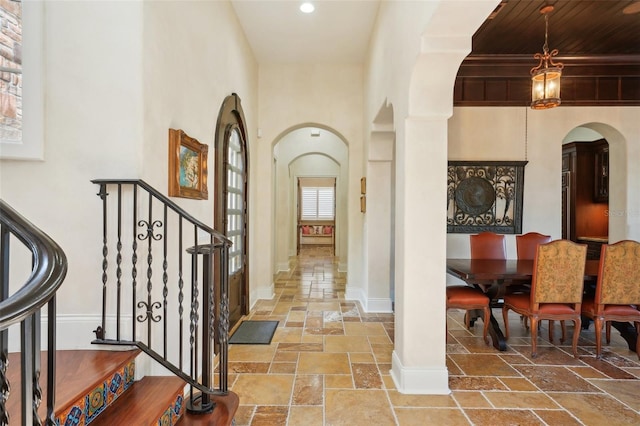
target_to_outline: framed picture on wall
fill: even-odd
[[[208,199],[207,178],[207,164],[208,146],[200,143],[195,139],[188,136],[183,130],[177,129],[169,129],[168,182],[169,196],[196,199]]]
[[[447,195],[447,233],[475,233],[485,231],[508,234],[521,234],[522,226],[524,175],[524,168],[528,161],[448,161]]]

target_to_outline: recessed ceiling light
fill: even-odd
[[[301,4],[300,9],[303,13],[312,13],[315,9],[315,8],[313,4],[309,2],[304,2],[306,3]]]

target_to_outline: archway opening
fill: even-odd
[[[321,126],[308,124],[287,130],[278,139],[273,147],[274,187],[273,195],[274,215],[273,227],[274,257],[274,272],[288,271],[290,258],[297,255],[301,237],[305,243],[317,243],[319,239],[324,243],[328,241],[334,248],[333,252],[342,270],[346,270],[347,239],[348,147],[343,138],[334,130]],[[301,220],[300,213],[301,204],[299,183],[303,182],[305,186],[313,188],[308,182],[324,182],[314,188],[331,187],[326,182],[333,183],[333,193],[334,215],[332,219],[313,220],[314,224],[308,223],[310,219]],[[302,238],[302,226],[318,226],[311,229],[306,228],[312,235],[306,234]],[[329,230],[326,226],[331,226],[331,236],[325,236]]]

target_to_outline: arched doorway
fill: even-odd
[[[578,186],[585,185],[582,189],[584,198],[588,198],[585,215],[594,214],[601,215],[596,220],[604,221],[607,229],[607,241],[612,243],[628,237],[626,231],[627,195],[627,143],[622,135],[614,128],[607,124],[591,122],[577,126],[566,135],[563,141],[563,148],[569,143],[576,141],[588,141],[586,147],[589,152],[586,157],[587,164],[582,166],[587,168],[588,178],[581,182],[574,183]],[[568,232],[566,236],[572,239],[582,236],[579,227],[572,236]],[[594,224],[594,219],[589,216],[580,219]],[[563,211],[563,230],[565,221],[571,213],[567,214]],[[606,185],[606,197],[601,193]],[[565,165],[563,161],[563,175],[565,171]],[[566,204],[563,197],[563,210]],[[563,177],[563,189],[565,184]]]
[[[281,134],[273,146],[274,167],[273,194],[274,216],[273,227],[274,271],[289,271],[289,260],[291,256],[296,256],[299,238],[298,215],[298,178],[333,179],[335,183],[334,191],[335,211],[333,235],[334,254],[338,261],[340,270],[346,270],[347,220],[348,147],[343,138],[334,131],[323,126],[307,124],[301,127],[291,128]]]

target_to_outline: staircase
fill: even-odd
[[[57,350],[55,424],[62,426],[91,425],[115,426],[120,425],[132,426],[215,425],[230,425],[238,405],[238,397],[232,391],[226,396],[213,398],[216,405],[211,414],[190,414],[185,409],[185,399],[189,395],[184,390],[185,386],[184,381],[174,376],[153,377],[147,376],[138,381],[134,381],[136,357],[143,356],[137,348],[118,351],[96,350]],[[20,401],[10,397],[7,406],[11,425],[23,424],[20,412]],[[20,394],[20,368],[11,368],[8,375],[9,383],[15,383],[11,393]],[[20,364],[20,353],[11,353],[9,357],[9,364],[14,367]],[[41,405],[38,416],[43,419],[46,414],[45,407]],[[48,373],[44,368],[41,378],[45,378]],[[42,359],[46,360],[46,353],[42,353]]]
[[[81,426],[92,424],[114,426],[231,425],[239,403],[238,396],[227,389],[228,313],[228,251],[231,240],[197,220],[142,180],[116,181],[98,180],[103,207],[102,264],[102,284],[92,288],[102,293],[102,308],[94,339],[96,350],[56,350],[57,291],[65,279],[67,268],[66,255],[56,242],[0,199],[0,426],[14,425]],[[32,269],[26,282],[17,291],[9,291],[10,266],[27,264],[30,256]],[[136,375],[136,362],[148,360],[167,373],[153,373],[148,363],[140,363]],[[28,251],[10,250],[16,242],[24,244]],[[115,202],[110,204],[108,188],[115,192]],[[124,254],[132,258],[127,266]]]

